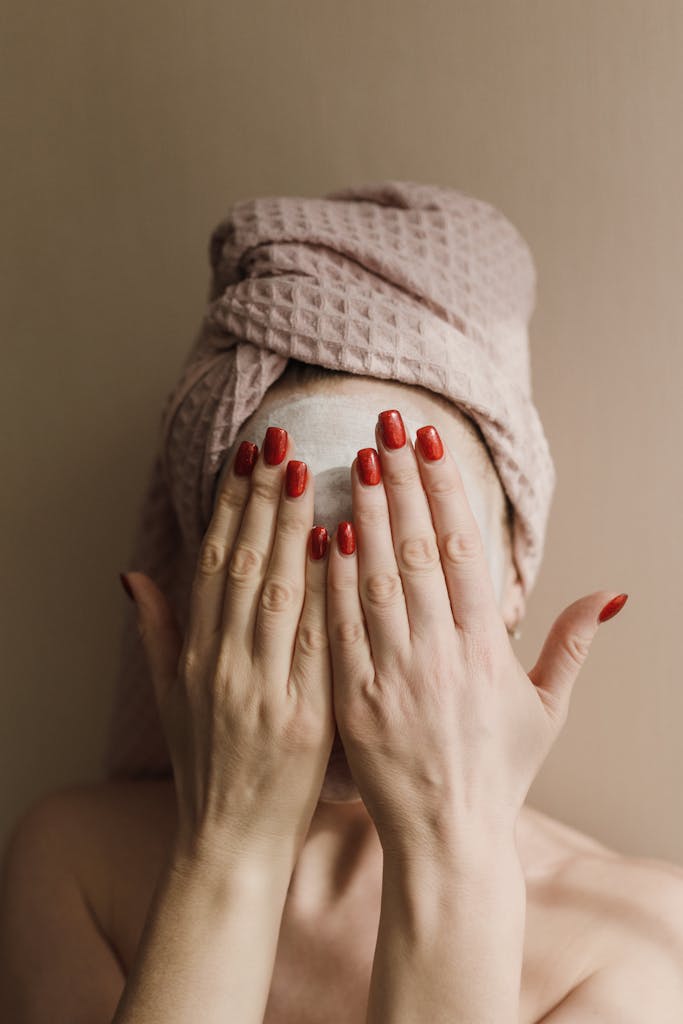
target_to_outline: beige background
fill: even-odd
[[[534,392],[559,473],[542,570],[517,649],[530,668],[554,617],[576,597],[601,587],[630,593],[625,610],[601,630],[576,686],[569,722],[531,790],[529,802],[625,851],[683,862],[680,736],[683,721],[681,555],[682,328],[683,4],[678,0],[594,0],[374,2],[370,0],[232,3],[203,0],[176,4],[66,0],[58,5],[12,0],[4,6],[2,41],[2,368],[2,705],[0,709],[0,828],[3,834],[29,802],[61,784],[97,777],[125,600],[116,573],[124,568],[164,400],[201,316],[208,283],[208,233],[236,199],[278,193],[317,194],[342,185],[387,177],[442,183],[462,188],[500,206],[529,240],[539,268],[539,303],[531,327]]]

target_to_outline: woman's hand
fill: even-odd
[[[334,714],[352,774],[386,851],[457,838],[482,825],[497,835],[512,831],[531,784],[566,721],[572,688],[598,626],[598,614],[612,594],[601,590],[571,603],[556,619],[533,669],[527,673],[515,656],[496,599],[479,531],[456,464],[432,425],[419,429],[417,455],[405,433],[397,410],[381,413],[376,432],[377,449],[362,449],[352,467],[354,521],[358,542],[356,554],[342,555],[337,535],[331,547],[328,569],[328,630],[332,646]],[[382,420],[391,446],[383,442]]]
[[[334,736],[329,649],[326,626],[326,530],[312,527],[314,482],[304,463],[292,460],[294,443],[283,429],[269,426],[262,451],[244,441],[217,494],[213,515],[199,553],[192,592],[188,629],[183,642],[170,604],[150,577],[135,571],[127,575],[139,607],[139,623],[174,772],[178,809],[178,841],[182,850],[238,844],[252,855],[283,856],[293,863],[307,832],[319,795]],[[292,495],[303,484],[303,494]]]

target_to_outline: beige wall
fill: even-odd
[[[539,300],[531,331],[535,396],[557,464],[559,480],[550,521],[545,560],[518,646],[522,662],[530,668],[554,617],[576,597],[602,587],[630,593],[625,611],[601,630],[575,688],[570,720],[531,790],[530,803],[626,851],[683,862],[680,737],[683,720],[681,546],[682,329],[683,4],[676,0],[473,0],[210,3],[11,2],[4,7],[2,44],[2,368],[2,705],[0,709],[0,827],[4,830],[29,801],[63,783],[96,777],[114,673],[124,598],[120,585],[162,406],[198,323],[208,282],[208,233],[236,198],[278,193],[317,194],[349,183],[391,177],[451,184],[498,204],[528,238],[539,266]]]

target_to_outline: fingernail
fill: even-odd
[[[283,428],[273,426],[269,426],[266,432],[264,444],[264,459],[267,464],[272,465],[280,464],[284,458],[287,446],[287,431]]]
[[[251,475],[258,453],[258,445],[249,441],[243,441],[240,445],[236,454],[234,462],[234,471],[237,476],[247,476]]]
[[[443,454],[443,444],[436,428],[432,425],[428,425],[418,428],[416,434],[418,443],[418,447],[423,457],[430,461],[434,461],[440,459]]]
[[[119,577],[122,585],[126,593],[133,602],[135,602],[135,598],[134,594],[127,577],[126,574],[120,572]]]
[[[379,413],[378,420],[379,420],[381,437],[385,446],[390,449],[397,449],[403,447],[406,441],[406,437],[405,428],[399,411],[395,409],[391,409]]]
[[[598,622],[601,623],[613,617],[622,609],[628,598],[628,594],[623,593],[612,599],[604,606],[599,615]]]
[[[289,497],[297,497],[301,495],[305,489],[307,477],[307,466],[305,462],[296,460],[289,460],[286,469],[286,492]]]
[[[342,554],[349,555],[355,551],[356,547],[355,532],[352,523],[348,521],[343,521],[338,524],[337,531],[337,541],[339,549]]]
[[[374,485],[378,484],[381,478],[381,472],[379,459],[377,451],[373,448],[365,448],[357,451],[357,469],[361,482],[368,485]]]
[[[326,553],[328,545],[328,536],[327,529],[323,526],[314,526],[310,533],[310,553],[313,560],[318,560],[324,557]]]

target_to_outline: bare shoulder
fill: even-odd
[[[79,861],[89,862],[91,855],[105,850],[112,856],[123,856],[125,850],[136,844],[162,848],[172,833],[175,820],[175,800],[172,780],[161,780],[92,782],[65,787],[45,795],[33,803],[17,821],[10,844],[19,838],[40,833],[43,845],[57,855],[61,852],[80,854]]]
[[[35,873],[48,871],[54,877],[69,875],[75,879],[99,926],[119,951],[125,965],[134,954],[156,882],[172,840],[176,818],[175,796],[172,779],[159,780],[94,782],[65,787],[40,798],[21,816],[15,826],[5,853],[5,859],[19,870]]]
[[[596,985],[612,978],[624,980],[632,971],[635,984],[646,994],[648,987],[659,983],[677,988],[683,1001],[683,867],[664,859],[626,854],[607,845],[589,835],[543,814],[537,821],[550,842],[555,844],[558,854],[552,870],[530,886],[551,904],[562,920],[572,919],[575,948],[581,947],[588,952],[580,962],[580,972],[572,984]]]
[[[639,1024],[646,1019],[654,1024],[676,1024],[683,1019],[683,867],[663,859],[629,855],[572,826],[529,807],[526,819],[530,869],[527,878],[527,918],[524,977],[526,982],[522,1019],[540,1024],[575,1024],[576,1020],[593,1019],[609,1024]]]

